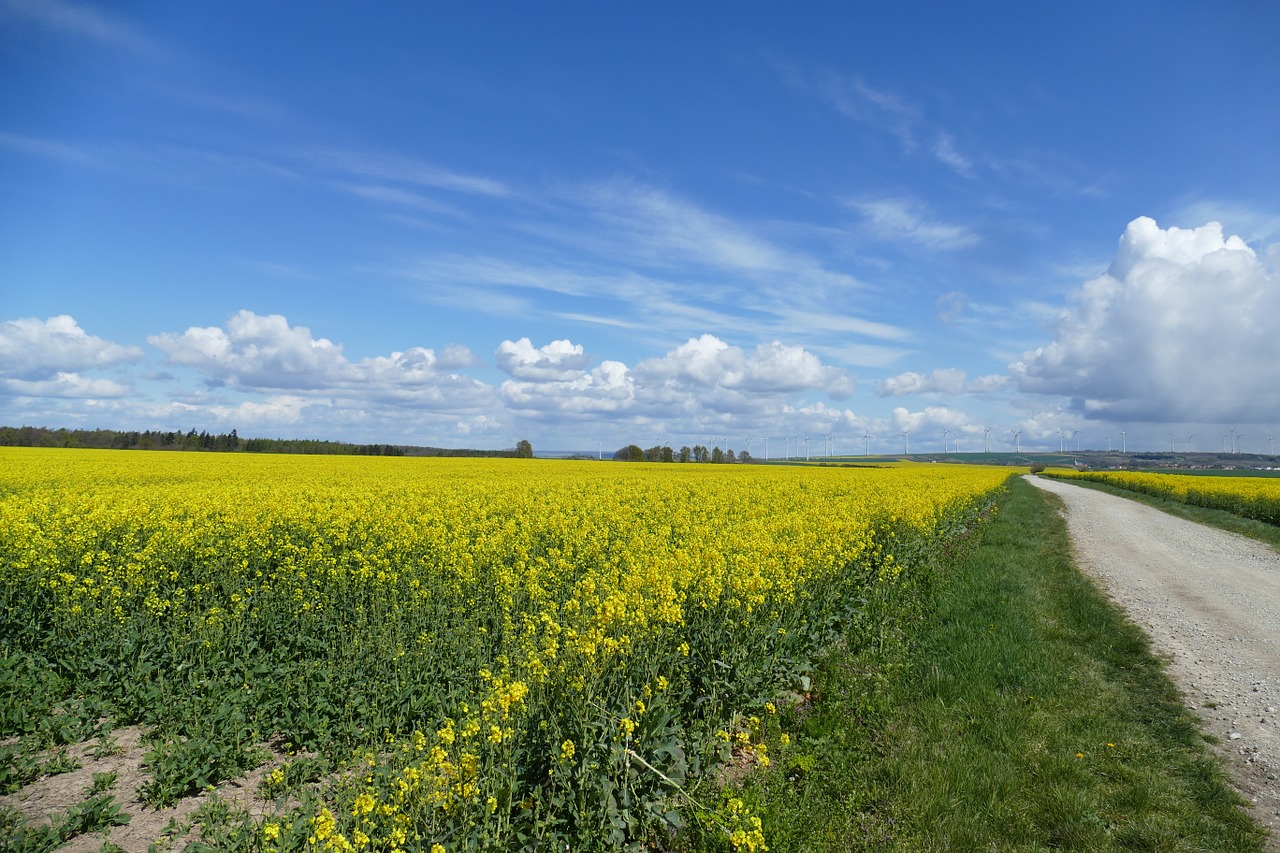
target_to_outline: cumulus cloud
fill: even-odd
[[[846,371],[823,364],[819,358],[803,348],[774,341],[747,351],[706,333],[679,346],[660,357],[644,360],[633,367],[611,360],[587,370],[580,347],[563,340],[536,349],[528,340],[505,342],[498,354],[504,370],[513,376],[498,389],[506,405],[525,412],[577,414],[610,413],[653,418],[697,418],[728,413],[757,413],[770,408],[779,409],[793,396],[812,390],[840,400],[853,392],[853,379]]]
[[[0,377],[34,382],[53,379],[59,376],[136,361],[142,358],[143,352],[137,347],[120,345],[86,333],[71,316],[59,315],[43,321],[33,318],[0,322]]]
[[[994,374],[975,378],[965,386],[965,390],[969,393],[977,395],[993,394],[1003,390],[1010,384],[1010,376]]]
[[[191,327],[181,334],[167,333],[150,336],[147,341],[165,354],[167,364],[195,368],[215,385],[250,391],[323,394],[427,408],[444,409],[473,406],[487,399],[491,389],[482,382],[447,371],[473,362],[469,349],[458,346],[447,347],[441,359],[432,349],[419,347],[353,362],[344,357],[341,345],[324,338],[315,338],[306,326],[291,326],[283,315],[261,316],[243,309],[229,320],[225,327]]]
[[[964,412],[946,407],[926,407],[923,411],[914,412],[904,407],[896,407],[892,414],[894,423],[899,430],[918,431],[932,429],[939,431],[943,429],[953,430],[962,428],[969,429],[975,428]]]
[[[557,340],[539,348],[535,348],[528,337],[516,341],[504,340],[496,352],[498,367],[516,379],[537,381],[574,379],[590,362],[581,345],[576,345],[568,340]]]
[[[590,371],[579,371],[570,378],[535,381],[507,380],[498,388],[502,400],[510,407],[528,413],[556,413],[564,415],[605,414],[626,413],[634,408],[636,397],[635,382],[626,365],[616,361],[606,361]]]
[[[644,381],[663,385],[705,389],[720,388],[744,394],[787,394],[807,390],[819,390],[836,399],[845,398],[853,392],[853,379],[846,371],[822,364],[818,357],[799,346],[789,346],[777,341],[759,345],[749,354],[740,348],[730,345],[713,335],[706,334],[688,341],[660,358],[647,360],[637,365],[636,372]]]
[[[905,372],[877,383],[877,393],[883,397],[896,397],[911,394],[934,393],[957,393],[964,389],[965,372],[955,368],[936,369],[927,375],[912,371]]]
[[[1053,341],[1025,354],[1009,368],[1021,391],[1070,396],[1074,410],[1100,420],[1199,422],[1266,422],[1280,419],[1280,394],[1276,394],[1280,338],[1275,332],[1275,318],[1280,317],[1280,282],[1240,237],[1226,236],[1216,221],[1194,229],[1161,228],[1151,218],[1141,217],[1128,224],[1108,273],[1083,285],[1072,297],[1072,306],[1061,314]]]
[[[106,379],[84,377],[74,373],[60,372],[50,379],[31,380],[0,378],[0,387],[6,394],[17,396],[84,399],[119,398],[131,395],[132,389],[114,381]]]

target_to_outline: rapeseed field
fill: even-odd
[[[786,742],[774,704],[795,697],[816,656],[842,637],[874,636],[896,589],[917,583],[937,551],[992,506],[1008,472],[991,468],[931,465],[863,469],[597,463],[584,461],[265,456],[2,448],[0,452],[0,737],[11,743],[77,743],[111,725],[142,724],[151,737],[146,801],[163,806],[262,764],[274,750],[288,757],[261,785],[275,810],[244,828],[238,843],[246,850],[425,851],[628,848],[679,834],[691,819],[713,826],[729,850],[766,850],[760,821],[716,779],[719,766],[765,767]],[[12,784],[17,747],[7,747],[5,772]]]
[[[1186,504],[1227,511],[1243,517],[1280,525],[1280,478],[1237,476],[1190,475],[1130,471],[1096,472],[1052,471],[1048,475],[1066,479],[1079,479],[1100,482],[1128,490],[1171,499]]]

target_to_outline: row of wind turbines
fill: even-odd
[[[797,458],[810,459],[811,437],[807,435],[783,435],[784,449],[783,459]],[[1245,436],[1237,428],[1231,428],[1223,433],[1223,453],[1240,453],[1240,439]],[[1057,431],[1060,447],[1058,452],[1066,452],[1068,443],[1074,439],[1076,453],[1081,450],[1081,431],[1075,428],[1069,432],[1060,427]],[[943,453],[959,453],[961,432],[957,430],[943,429]],[[834,455],[835,432],[828,432],[820,436],[825,442],[825,456],[829,457]],[[1023,429],[1010,429],[1015,453],[1022,453],[1020,441]],[[910,440],[911,430],[904,428],[901,432],[904,455],[910,455]],[[993,428],[983,427],[985,452],[990,454]],[[1127,453],[1127,429],[1121,429],[1118,434],[1120,441],[1120,452]],[[727,446],[728,434],[709,436],[709,447],[718,446],[721,438]],[[870,456],[870,440],[873,436],[868,429],[864,434],[864,455]],[[1185,452],[1193,452],[1193,443],[1198,434],[1188,434]],[[763,436],[765,460],[770,460],[769,441],[771,436]],[[1171,430],[1168,434],[1170,442],[1170,452],[1176,452],[1176,434]],[[1114,452],[1114,435],[1107,435],[1107,452]],[[1268,453],[1273,455],[1275,436],[1268,436]],[[745,440],[748,455],[755,436],[747,436]],[[801,457],[801,440],[805,446]],[[952,446],[952,436],[954,436],[954,450]]]

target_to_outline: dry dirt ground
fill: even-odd
[[[80,769],[41,778],[14,794],[0,797],[0,807],[15,807],[34,825],[46,824],[84,798],[86,789],[92,785],[94,774],[116,773],[116,780],[109,792],[114,794],[123,812],[132,816],[129,824],[74,837],[58,848],[59,853],[98,853],[107,842],[129,853],[145,853],[152,843],[158,842],[157,849],[181,850],[191,840],[199,837],[199,831],[190,827],[192,815],[213,795],[258,817],[273,810],[273,804],[254,797],[261,782],[269,772],[282,764],[284,759],[279,756],[238,779],[224,783],[215,790],[183,799],[170,808],[154,809],[142,803],[138,793],[140,786],[149,779],[143,759],[147,749],[140,728],[132,726],[111,732],[112,748],[99,758],[97,738],[68,748],[66,753],[80,762]],[[5,839],[0,838],[0,849],[4,849]]]
[[[1280,853],[1280,554],[1262,543],[1171,516],[1142,504],[1095,490],[1044,478],[1028,477],[1029,482],[1062,498],[1076,561],[1150,637],[1157,651],[1168,660],[1170,675],[1182,690],[1188,707],[1199,713],[1207,733],[1215,738],[1214,749],[1225,759],[1239,792],[1252,804],[1251,815],[1271,832],[1268,850]]]

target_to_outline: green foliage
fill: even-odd
[[[240,729],[211,726],[199,736],[184,740],[168,740],[147,753],[145,760],[152,777],[139,789],[143,801],[154,807],[171,806],[181,798],[211,787],[224,780],[234,778],[266,761],[270,754],[258,747],[247,747],[235,741],[244,736]]]
[[[39,753],[31,748],[33,741],[24,742],[0,746],[0,794],[14,793],[39,778],[74,771],[81,766],[79,761],[62,750],[58,750],[48,757],[41,757]]]
[[[49,853],[76,836],[106,830],[113,826],[127,825],[132,817],[123,812],[119,804],[111,794],[99,794],[74,805],[45,825],[31,826],[16,809],[0,809],[0,839],[5,845],[5,849],[14,853]]]

